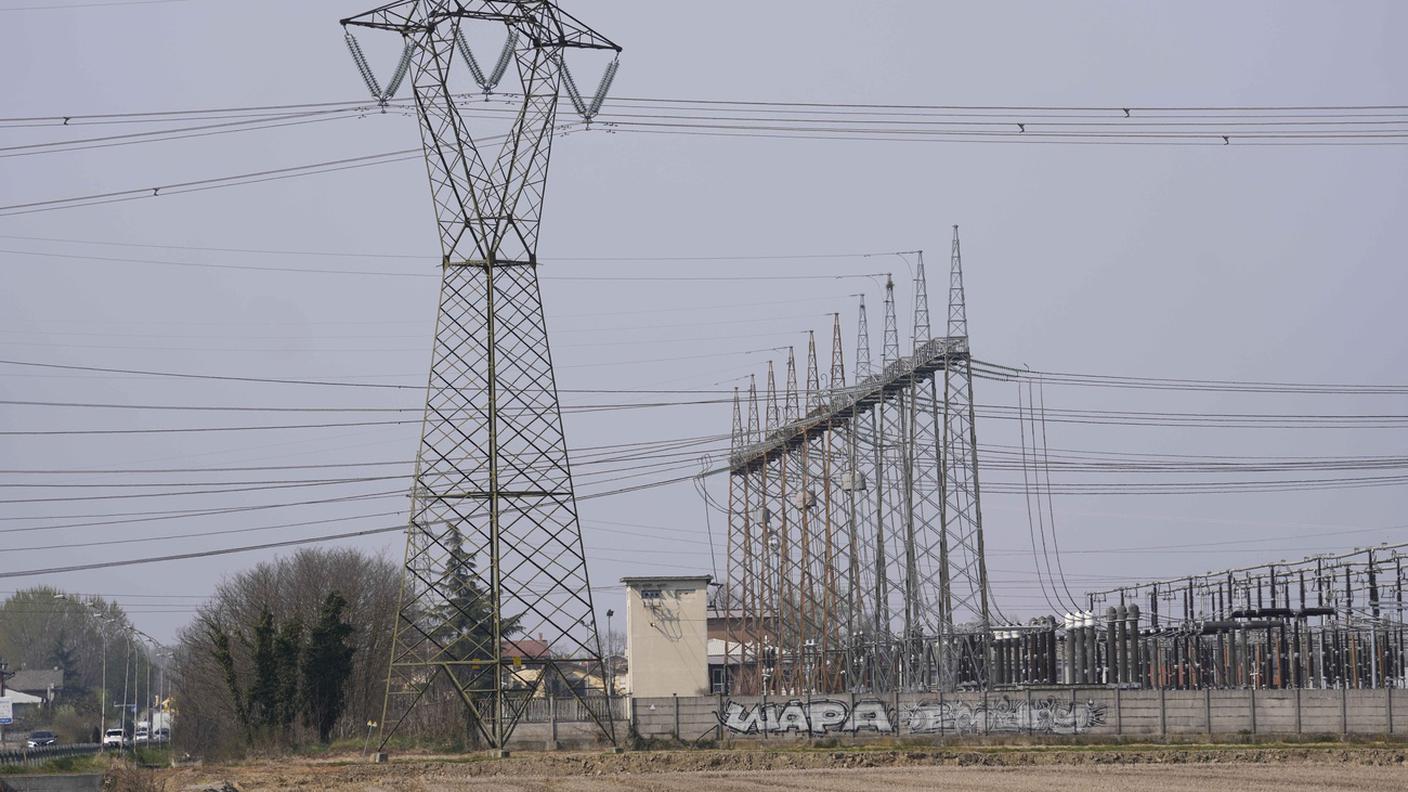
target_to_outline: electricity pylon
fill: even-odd
[[[537,247],[547,174],[567,49],[619,51],[619,47],[546,0],[401,0],[345,20],[342,25],[397,32],[405,43],[442,247],[442,276],[433,357],[413,489],[402,586],[382,722],[382,746],[418,707],[463,705],[469,727],[493,747],[504,748],[530,700],[544,688],[580,699],[613,743],[614,723],[609,709],[589,703],[585,690],[604,687],[604,671],[537,276]],[[483,82],[460,27],[477,21],[506,25],[520,104],[505,135],[488,139],[463,116],[455,83]]]

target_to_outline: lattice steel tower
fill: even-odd
[[[415,471],[402,591],[390,665],[382,745],[417,711],[425,723],[450,710],[463,714],[470,731],[502,749],[531,699],[547,685],[559,695],[600,703],[586,692],[605,678],[537,277],[537,243],[560,88],[567,88],[579,110],[586,111],[563,61],[565,50],[586,49],[619,52],[619,47],[546,0],[402,0],[343,21],[343,25],[401,33],[406,48],[389,93],[409,69],[442,245],[442,282],[422,437]],[[503,137],[487,138],[467,121],[454,86],[487,82],[460,29],[478,21],[505,25],[510,37],[493,80],[516,64],[518,107]],[[614,725],[608,708],[588,706],[604,732],[614,741]],[[370,88],[380,93],[350,32],[347,41]]]
[[[942,501],[943,550],[945,573],[941,630],[960,630],[978,638],[960,642],[944,655],[947,664],[960,663],[964,669],[944,668],[945,674],[964,673],[988,682],[988,645],[991,627],[989,595],[981,512],[972,367],[958,226],[953,227],[947,325],[947,359],[943,370],[942,437],[943,470]]]

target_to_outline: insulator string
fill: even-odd
[[[599,83],[595,94],[588,100],[584,98],[564,58],[562,62],[563,83],[572,102],[579,115],[588,123],[599,113],[619,68],[619,60],[614,60],[608,64]]]
[[[518,35],[516,31],[510,31],[497,61],[491,73],[486,75],[465,38],[461,28],[456,33],[456,44],[472,75],[485,94],[492,93],[501,81],[506,73],[518,43]]]
[[[379,84],[357,40],[350,31],[345,31],[345,40],[352,57],[365,84],[374,99],[381,100],[381,93]]]

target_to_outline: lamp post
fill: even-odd
[[[174,663],[175,657],[174,650],[163,647],[157,654],[165,659],[160,669],[158,689],[158,699],[163,716],[162,721],[163,727],[166,731],[166,743],[171,767],[176,767],[174,743],[174,718],[172,718],[169,703],[171,697],[166,677],[169,664]]]
[[[135,668],[133,668],[133,638],[130,628],[127,632],[128,650],[124,667],[123,692],[122,708],[123,714],[120,722],[120,726],[123,733],[122,738],[124,744],[119,746],[119,750],[125,747],[127,731],[127,714],[129,706],[128,694],[129,670],[132,674],[131,679],[135,681]],[[135,750],[135,740],[132,746]]]
[[[12,675],[8,670],[8,663],[0,658],[0,700],[6,697],[6,680]],[[4,724],[0,722],[0,748],[2,748],[4,740]]]
[[[609,608],[606,612],[607,628],[607,654],[604,671],[606,679],[606,691],[608,708],[610,707],[611,699],[614,692],[614,670],[613,666],[614,654],[612,643],[612,634],[611,621],[615,611]]]
[[[107,628],[110,622],[110,618],[104,617],[99,620],[99,630],[101,642],[101,678],[100,701],[100,729],[99,742],[101,746],[106,736],[106,732],[107,686],[107,677],[106,673],[107,659]]]
[[[154,735],[154,727],[152,687],[152,659],[153,651],[144,651],[147,660],[146,669],[146,694],[144,699],[147,710],[147,743],[149,750],[152,744]],[[134,750],[135,748],[135,738],[134,740]]]

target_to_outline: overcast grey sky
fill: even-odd
[[[1408,147],[1201,148],[798,141],[592,133],[566,136],[556,146],[543,233],[544,293],[561,388],[706,387],[761,369],[767,357],[745,351],[804,342],[803,330],[829,331],[828,312],[842,310],[848,339],[854,331],[854,292],[865,288],[878,313],[879,287],[872,280],[569,282],[571,274],[854,274],[893,270],[907,293],[907,265],[894,258],[753,262],[569,262],[568,257],[732,256],[926,249],[932,278],[942,282],[951,224],[962,225],[973,349],[980,359],[1050,370],[1166,377],[1360,383],[1404,383]],[[621,0],[564,5],[626,48],[614,93],[623,96],[953,104],[1159,106],[1404,104],[1406,5],[1395,2],[903,2]],[[251,376],[422,383],[429,357],[436,279],[219,270],[36,256],[32,252],[435,275],[438,254],[423,166],[412,161],[283,181],[0,219],[0,346],[4,359]],[[182,2],[26,10],[69,0],[0,0],[0,65],[6,118],[360,99],[363,93],[335,22],[370,5],[359,0]],[[1057,497],[1054,504],[1073,589],[1121,576],[1168,575],[1408,538],[1402,487],[1292,493]],[[0,205],[211,177],[408,148],[419,141],[413,118],[377,114],[305,126],[0,160]],[[408,474],[418,427],[392,426],[186,434],[0,438],[0,468],[15,470],[406,462],[380,474]],[[0,571],[212,548],[402,523],[406,503],[401,497],[217,516],[0,534]],[[689,484],[581,504],[594,584],[609,588],[622,574],[711,572],[703,504]],[[0,399],[190,405],[417,407],[415,393],[121,377],[0,366]],[[1265,456],[1402,454],[1405,429],[1119,429],[1052,423],[1052,449]],[[256,554],[1,581],[0,591],[38,583],[119,596],[145,630],[169,638],[220,576],[260,559]],[[1047,388],[1048,408],[1405,415],[1403,398],[1257,396]],[[285,502],[343,494],[406,490],[407,480],[238,494],[0,505],[2,530],[105,521],[93,515]],[[164,413],[3,405],[0,429],[150,428],[357,420],[346,416]],[[582,447],[728,432],[728,407],[706,406],[567,416],[569,444]],[[996,593],[1007,613],[1039,613],[1022,497],[989,493],[983,504]],[[424,259],[234,254],[63,243],[13,237],[420,256]],[[347,522],[254,533],[80,548],[22,549],[333,519]],[[126,131],[125,126],[0,130],[0,146]],[[122,490],[4,487],[4,499],[110,496]],[[981,421],[981,442],[1017,444],[1011,422]],[[1014,404],[1014,386],[978,382],[980,404]],[[79,482],[78,475],[0,475],[0,481]],[[399,553],[398,535],[362,540],[368,549]],[[1141,553],[1077,552],[1150,545],[1183,547]],[[368,47],[384,65],[392,50],[367,33]],[[618,590],[601,591],[597,609],[620,605]],[[713,539],[722,551],[724,517],[712,515]],[[1259,540],[1201,549],[1198,541]],[[610,488],[586,476],[580,492]]]

